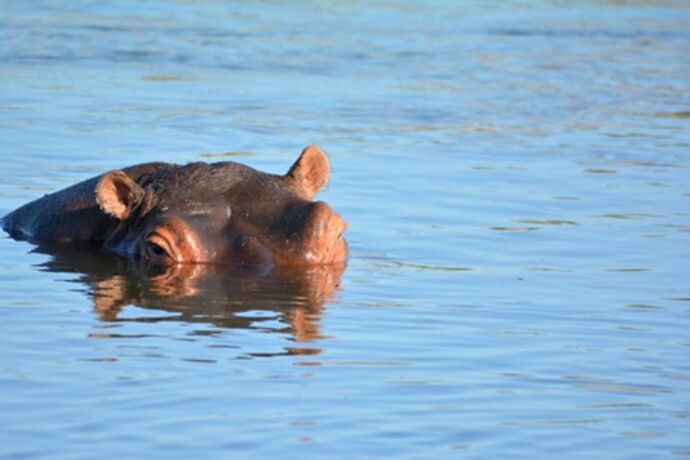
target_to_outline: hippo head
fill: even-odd
[[[165,264],[194,263],[213,263],[239,267],[273,268],[279,266],[332,264],[344,262],[348,252],[343,233],[348,225],[327,203],[311,200],[327,183],[330,171],[328,159],[321,149],[312,145],[306,148],[285,175],[267,174],[237,163],[225,162],[211,164],[194,163],[183,166],[172,165],[136,180],[124,170],[110,171],[101,178],[96,187],[96,199],[102,210],[120,222],[105,242],[105,247],[118,254],[135,256],[151,262]]]

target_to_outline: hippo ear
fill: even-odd
[[[143,189],[126,174],[122,171],[118,170],[114,170],[105,174],[97,184],[95,189],[96,199],[100,207],[105,213],[114,217],[120,220],[126,219],[134,208],[142,201],[145,193]]]
[[[320,190],[325,186],[328,181],[330,170],[330,165],[326,154],[317,146],[312,145],[305,148],[298,159],[291,167],[286,176],[294,180],[300,190],[310,199]]]

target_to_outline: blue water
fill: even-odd
[[[0,237],[0,457],[5,458],[568,458],[673,458],[690,456],[690,36],[690,5],[685,1],[514,1],[502,2],[158,2],[0,2],[0,215],[46,193],[114,168],[146,161],[239,161],[269,172],[284,173],[304,146],[316,142],[329,153],[334,168],[329,188],[320,195],[348,220],[351,258],[344,274],[307,273],[300,278],[224,280],[221,274],[146,274],[122,260],[97,254],[59,254]]]

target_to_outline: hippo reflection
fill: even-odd
[[[327,203],[311,201],[328,181],[330,170],[328,158],[317,146],[306,147],[286,175],[267,174],[237,163],[194,163],[182,166],[164,163],[147,163],[109,172],[22,206],[3,218],[3,227],[11,236],[36,242],[94,242],[113,253],[164,265],[191,263],[209,263],[267,272],[276,267],[336,264],[345,262],[348,252],[343,233],[348,225]]]
[[[275,270],[269,274],[258,275],[211,264],[183,264],[165,265],[142,263],[134,260],[115,257],[93,248],[59,244],[43,244],[33,251],[51,255],[51,259],[40,267],[51,272],[77,273],[78,277],[73,281],[85,285],[93,300],[95,313],[105,322],[155,322],[178,321],[213,325],[220,328],[262,328],[254,315],[279,321],[285,327],[269,328],[271,332],[290,333],[295,342],[308,342],[320,338],[319,320],[325,304],[335,301],[344,265],[338,264]],[[155,314],[119,317],[131,305],[160,312]],[[309,352],[308,348],[296,347],[292,353]],[[160,311],[168,311],[169,315],[161,315]],[[100,332],[93,337],[104,337]]]

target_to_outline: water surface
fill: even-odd
[[[157,272],[93,251],[40,247],[0,237],[0,457],[13,458],[171,457],[524,458],[546,457],[669,458],[690,456],[690,362],[688,261],[690,257],[690,9],[685,1],[630,1],[390,2],[146,2],[0,2],[0,215],[47,193],[110,169],[146,161],[239,161],[270,172],[284,173],[305,145],[318,142],[329,154],[334,167],[330,187],[320,195],[349,221],[350,260],[346,270],[229,277],[220,270],[181,269]]]

